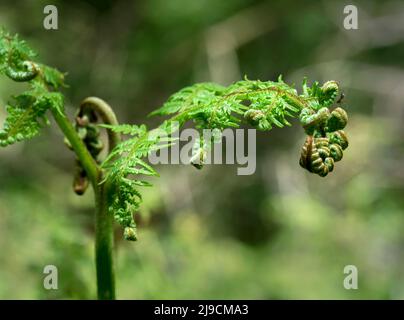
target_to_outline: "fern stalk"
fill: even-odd
[[[48,123],[45,112],[50,111],[58,126],[65,136],[65,141],[75,153],[79,165],[82,169],[84,179],[89,179],[94,191],[96,207],[95,222],[95,247],[97,278],[97,285],[98,299],[115,299],[115,279],[113,263],[113,216],[108,213],[107,193],[110,183],[104,181],[103,174],[95,155],[96,151],[94,144],[88,144],[89,140],[83,139],[76,127],[72,125],[64,110],[64,97],[59,91],[64,85],[64,74],[53,68],[34,62],[36,54],[26,43],[17,36],[12,36],[4,30],[0,30],[0,72],[16,82],[28,82],[29,89],[13,98],[7,106],[8,115],[3,128],[0,132],[0,145],[4,147],[19,141],[29,139],[38,134],[42,126]],[[115,115],[110,107],[103,100],[96,98],[86,98],[80,107],[83,113],[96,113],[105,124],[118,125]],[[111,150],[120,142],[120,135],[108,130],[109,146]]]
[[[96,209],[95,218],[95,245],[97,289],[97,294],[99,299],[115,299],[115,275],[113,257],[113,216],[109,214],[108,207],[108,191],[110,184],[104,181],[102,172],[93,158],[64,113],[56,112],[52,112],[53,116],[62,132],[68,140],[81,164],[82,164],[91,182],[94,192]],[[99,114],[105,123],[113,125],[118,125],[115,115],[110,107],[103,100],[96,98],[86,98],[80,106],[90,108]],[[109,130],[109,146],[112,150],[120,141],[120,135]]]
[[[59,127],[72,146],[76,155],[85,169],[92,184],[94,192],[96,208],[95,221],[95,247],[98,299],[115,299],[115,278],[113,258],[113,216],[108,213],[107,195],[108,183],[102,183],[102,173],[68,119],[65,114],[61,114],[58,112],[53,112],[53,115]],[[107,108],[101,109],[104,103],[97,104],[100,110],[108,110]],[[113,141],[118,142],[116,135]],[[111,122],[116,124],[118,122]]]
[[[108,195],[111,190],[111,182],[104,179],[104,174],[97,164],[96,167],[99,173],[96,180],[92,185],[94,190],[96,206],[95,223],[95,249],[96,263],[97,285],[97,293],[99,299],[107,300],[115,299],[115,274],[113,258],[113,249],[114,245],[113,236],[113,216],[109,212],[109,206]],[[82,101],[79,109],[79,113],[93,112],[100,117],[103,123],[107,125],[119,125],[115,114],[110,106],[104,101],[95,97],[89,97]],[[108,147],[109,151],[113,150],[121,141],[120,134],[108,129]]]
[[[88,175],[93,186],[97,186],[99,181],[100,171],[95,161],[89,152],[87,148],[81,139],[80,139],[67,116],[64,112],[53,111],[52,114],[56,122],[74,150],[75,154],[80,160]]]
[[[108,198],[108,184],[104,183],[95,188],[96,209],[95,220],[95,251],[96,259],[97,293],[99,299],[108,300],[115,299],[115,274],[113,256],[113,223],[114,217],[109,213],[107,200]]]

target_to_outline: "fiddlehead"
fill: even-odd
[[[33,79],[37,76],[39,72],[39,68],[36,64],[31,61],[23,61],[21,70],[16,69],[12,66],[10,62],[8,64],[5,71],[6,76],[7,76],[11,79],[18,82],[22,82],[29,81]]]
[[[348,118],[346,111],[342,108],[338,107],[331,111],[326,107],[321,107],[311,104],[313,107],[305,107],[300,114],[300,121],[308,137],[307,137],[301,152],[300,165],[309,171],[324,177],[334,169],[334,162],[340,161],[343,156],[343,152],[348,146],[348,140],[343,130],[347,124]],[[339,92],[338,84],[334,81],[328,81],[320,88],[316,82],[310,90],[304,82],[306,92],[311,96],[316,97],[318,103],[322,102],[328,106],[333,104]]]
[[[64,106],[64,101],[63,97],[59,92],[55,92],[57,89],[64,86],[64,74],[53,68],[34,62],[36,55],[34,51],[22,40],[17,36],[12,36],[3,30],[0,30],[0,74],[4,74],[11,79],[18,82],[27,82],[29,86],[28,90],[14,97],[6,106],[7,116],[2,130],[0,130],[0,146],[6,146],[22,140],[29,139],[37,135],[42,127],[48,123],[46,112],[52,110],[62,113]]]
[[[348,117],[346,111],[340,107],[338,107],[332,111],[328,119],[327,120],[326,127],[326,131],[329,132],[333,132],[335,131],[344,129],[347,124],[348,121]]]
[[[100,129],[98,123],[100,119],[103,124],[116,126],[118,123],[115,114],[110,106],[104,100],[94,97],[88,97],[82,101],[76,114],[75,121],[73,125],[78,135],[97,164],[102,163],[98,156],[104,148],[104,144],[100,137]],[[80,195],[84,193],[88,185],[86,174],[79,160],[77,158],[76,165],[76,172],[73,183],[73,188],[76,193]],[[112,131],[108,129],[108,152],[112,151],[121,140],[120,134]],[[65,144],[71,149],[71,145],[67,139],[65,139]]]
[[[134,186],[146,186],[150,185],[148,182],[139,180],[131,180],[127,176],[133,174],[157,175],[157,173],[149,166],[140,159],[137,159],[138,154],[133,154],[127,159],[128,165],[139,166],[143,166],[143,168],[129,168],[127,172],[121,173],[110,171],[108,165],[109,161],[116,158],[118,150],[117,146],[121,140],[121,133],[126,134],[128,129],[131,134],[135,134],[135,130],[141,136],[147,132],[144,126],[138,128],[139,130],[127,125],[119,125],[115,115],[111,107],[104,101],[95,97],[90,97],[83,100],[76,115],[74,127],[78,135],[86,146],[92,156],[97,163],[101,163],[99,156],[104,146],[100,138],[100,127],[107,129],[108,137],[108,152],[109,156],[104,160],[103,169],[107,170],[105,178],[101,179],[100,184],[107,184],[107,193],[110,193],[109,204],[109,213],[114,216],[115,220],[124,227],[124,238],[128,240],[137,240],[136,225],[132,214],[137,210],[141,201],[141,195]],[[83,194],[88,184],[86,173],[82,167],[80,161],[76,160],[76,172],[73,183],[74,191],[79,194]],[[125,146],[123,152],[127,152],[128,144],[119,144]],[[65,139],[65,143],[69,146],[69,142]]]
[[[86,147],[95,162],[99,164],[101,161],[98,157],[101,152],[104,148],[104,144],[100,138],[100,130],[97,125],[97,115],[91,110],[86,110],[85,113],[81,107],[76,115],[73,126],[76,131],[78,136]],[[73,183],[73,189],[76,194],[83,195],[88,187],[89,183],[87,174],[79,159],[76,158],[75,173]],[[72,150],[72,146],[66,137],[64,143]]]

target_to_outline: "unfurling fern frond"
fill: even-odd
[[[0,132],[0,146],[6,146],[17,141],[31,138],[39,133],[41,127],[47,123],[47,111],[51,111],[54,119],[65,136],[67,144],[76,153],[76,171],[74,181],[74,189],[77,194],[83,194],[90,183],[94,189],[97,211],[95,218],[95,253],[97,269],[97,288],[99,299],[115,299],[112,251],[113,247],[113,226],[110,222],[112,215],[124,228],[124,237],[128,240],[137,240],[136,225],[133,215],[139,208],[142,198],[139,188],[152,185],[145,179],[159,174],[143,159],[152,152],[172,145],[175,141],[172,134],[187,122],[192,121],[198,130],[211,129],[211,137],[202,136],[196,139],[190,163],[201,170],[213,143],[221,142],[223,129],[238,128],[244,121],[259,130],[270,130],[275,127],[289,126],[289,118],[298,118],[307,136],[300,156],[300,165],[309,171],[323,177],[333,170],[336,162],[343,158],[343,151],[349,146],[344,130],[349,117],[341,107],[331,109],[339,93],[339,84],[334,81],[328,81],[321,86],[316,82],[310,87],[304,79],[302,93],[283,82],[281,77],[276,82],[243,79],[227,87],[212,83],[200,83],[187,87],[172,95],[165,104],[150,115],[172,116],[157,128],[150,131],[144,126],[119,125],[112,108],[99,98],[89,97],[81,103],[73,126],[65,115],[63,96],[57,91],[64,87],[64,73],[35,61],[36,53],[20,38],[0,29],[0,73],[17,82],[26,82],[28,89],[15,97],[6,105],[7,114],[4,127]],[[101,127],[108,129],[108,155],[102,163],[100,157],[104,144],[100,137],[99,120],[106,124]],[[122,142],[121,134],[130,136]]]
[[[304,129],[308,135],[315,135],[325,137],[327,132],[333,132],[344,128],[348,119],[345,110],[339,107],[332,111],[329,110],[339,93],[339,84],[335,81],[328,81],[321,86],[315,81],[310,88],[304,78],[302,94],[298,94],[295,88],[287,85],[280,76],[277,82],[245,79],[234,83],[228,87],[219,86],[213,83],[200,83],[183,89],[172,95],[161,108],[151,113],[151,115],[173,115],[166,123],[177,122],[181,125],[190,120],[194,122],[197,129],[216,129],[221,131],[230,127],[239,127],[244,120],[257,129],[265,131],[271,130],[273,126],[282,127],[291,125],[287,118],[299,117]],[[203,159],[203,151],[208,147],[205,140],[203,148],[196,144],[195,150],[199,150],[194,155],[191,163],[195,165],[194,161]],[[203,163],[198,163],[196,167],[200,169]]]
[[[42,127],[48,123],[46,116],[46,110],[52,109],[61,112],[64,104],[62,94],[52,91],[64,86],[64,74],[57,70],[33,61],[37,54],[22,40],[16,35],[13,36],[3,30],[0,30],[0,74],[4,74],[12,80],[19,82],[26,82],[30,85],[28,90],[14,97],[6,106],[7,116],[2,130],[0,130],[0,146],[6,146],[22,140],[29,139],[37,135]]]
[[[301,112],[299,117],[304,129],[308,136],[302,148],[300,163],[301,166],[311,172],[319,175],[323,177],[333,170],[334,166],[334,162],[340,161],[343,156],[343,152],[348,146],[348,140],[343,130],[347,124],[348,118],[346,111],[339,106],[330,112],[327,107],[323,106],[319,109],[304,108]],[[311,95],[315,96],[326,105],[330,104],[329,98],[335,99],[338,92],[337,82],[329,81],[321,88],[315,83],[315,90],[308,90]]]
[[[300,164],[310,172],[324,176],[333,170],[335,162],[342,158],[342,152],[347,146],[347,138],[342,130],[347,123],[346,111],[339,107],[332,111],[328,109],[334,103],[339,91],[338,83],[330,80],[321,86],[316,82],[310,87],[303,80],[303,89],[301,95],[279,77],[277,82],[244,79],[226,87],[211,83],[199,83],[185,88],[172,95],[161,108],[151,113],[150,115],[172,116],[156,129],[148,132],[145,126],[104,126],[119,133],[128,134],[133,137],[121,143],[113,150],[102,166],[107,170],[107,177],[116,185],[110,207],[116,218],[125,228],[125,237],[132,240],[136,238],[135,227],[132,215],[138,208],[141,201],[141,194],[136,190],[138,186],[149,185],[147,181],[140,180],[134,176],[140,175],[151,176],[157,173],[141,159],[152,151],[172,144],[173,140],[167,137],[163,140],[150,138],[158,129],[171,133],[189,121],[193,122],[198,130],[210,129],[215,132],[211,140],[206,141],[202,138],[196,140],[190,162],[195,168],[202,169],[206,155],[212,143],[220,141],[221,133],[226,128],[236,128],[245,122],[260,130],[270,130],[274,127],[291,126],[287,118],[298,118],[308,136],[302,151]]]
[[[273,125],[280,127],[291,124],[285,119],[288,117],[295,117],[297,112],[307,104],[306,100],[297,95],[297,91],[283,82],[280,76],[277,82],[268,81],[264,82],[258,80],[254,81],[246,79],[235,83],[226,88],[212,83],[200,83],[193,86],[185,88],[174,94],[167,101],[161,108],[151,113],[150,115],[171,115],[176,114],[169,120],[174,121],[178,121],[181,125],[190,120],[194,121],[197,128],[206,129],[218,129],[222,130],[231,127],[239,127],[242,120],[245,120],[258,129],[263,130],[270,130]]]
[[[111,183],[112,187],[112,191],[109,210],[114,216],[116,221],[120,223],[125,229],[124,234],[125,239],[130,240],[135,240],[137,239],[135,222],[132,215],[137,211],[142,200],[138,187],[151,186],[151,183],[143,179],[136,178],[140,175],[145,177],[152,176],[158,176],[158,173],[148,164],[143,159],[152,152],[168,146],[172,144],[175,140],[156,130],[148,131],[146,126],[112,125],[103,125],[101,126],[119,133],[130,134],[130,138],[120,143],[109,155],[102,164],[102,168],[106,170],[107,174],[105,179]]]

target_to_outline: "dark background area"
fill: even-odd
[[[154,188],[144,189],[144,202],[137,216],[140,240],[136,243],[122,241],[120,227],[116,228],[116,249],[118,298],[135,299],[162,298],[179,299],[210,298],[243,299],[310,298],[360,299],[404,299],[404,197],[403,140],[404,98],[404,1],[276,1],[234,0],[52,1],[59,11],[59,30],[50,32],[43,28],[43,8],[49,1],[19,1],[1,0],[0,5],[0,23],[13,33],[18,32],[39,54],[39,60],[68,72],[67,81],[70,87],[65,90],[68,113],[72,115],[82,99],[88,96],[99,96],[113,106],[121,123],[157,125],[161,119],[145,117],[158,107],[174,92],[195,82],[213,81],[226,85],[247,75],[250,79],[275,80],[281,73],[287,83],[295,83],[298,90],[304,75],[311,81],[339,80],[346,97],[343,104],[350,117],[346,131],[350,140],[350,146],[332,174],[324,179],[306,172],[297,164],[304,139],[303,131],[295,119],[292,127],[257,134],[257,170],[253,176],[236,176],[236,165],[207,166],[201,172],[187,165],[162,165],[157,167],[161,177],[153,180]],[[71,191],[74,156],[63,144],[56,126],[52,125],[29,143],[21,143],[0,151],[0,299],[95,298],[95,276],[93,260],[93,201],[91,192],[80,198]],[[43,289],[43,267],[49,264],[57,265],[59,272],[59,289],[53,292]],[[359,8],[359,30],[345,30],[343,7],[353,3]],[[355,265],[359,271],[359,290],[346,290],[343,286],[345,265]],[[0,78],[0,103],[2,108],[11,95],[22,89],[5,78]],[[5,109],[1,108],[0,119],[5,119]]]

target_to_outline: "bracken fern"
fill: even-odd
[[[136,227],[133,215],[139,208],[142,197],[138,188],[152,185],[144,178],[159,175],[145,160],[150,153],[170,146],[176,142],[171,135],[188,122],[193,122],[197,130],[212,129],[216,133],[209,142],[201,139],[195,143],[191,164],[202,169],[208,148],[214,143],[220,141],[221,133],[225,128],[237,128],[246,123],[259,130],[267,131],[275,127],[291,126],[289,119],[298,118],[307,136],[301,152],[300,165],[307,170],[320,176],[325,176],[334,169],[334,163],[342,159],[343,151],[349,143],[343,130],[348,120],[346,112],[339,106],[332,108],[340,91],[337,81],[329,81],[320,86],[316,81],[310,87],[304,79],[301,94],[279,77],[278,82],[243,79],[227,87],[212,83],[199,83],[185,88],[172,95],[162,107],[149,115],[169,116],[158,128],[150,130],[144,125],[119,125],[111,108],[99,98],[86,98],[81,105],[73,126],[68,120],[64,110],[64,96],[58,91],[64,87],[64,73],[35,61],[36,53],[19,37],[0,30],[0,73],[17,82],[24,82],[28,84],[27,90],[13,97],[6,105],[7,116],[0,134],[0,146],[5,147],[18,141],[30,139],[38,134],[43,126],[48,124],[47,111],[50,111],[65,136],[67,145],[77,154],[74,187],[76,194],[84,194],[89,179],[95,192],[96,206],[96,257],[98,294],[100,298],[111,299],[115,297],[112,261],[112,215],[124,228],[124,237],[129,240],[137,240]],[[100,140],[99,127],[107,129],[109,141],[109,153],[104,160],[98,158],[105,144]],[[121,135],[127,135],[127,139],[121,142]],[[104,124],[99,124],[99,115]]]
[[[271,130],[274,126],[282,127],[291,125],[287,119],[299,117],[304,129],[310,138],[303,147],[300,164],[309,171],[324,176],[333,170],[335,161],[342,160],[342,150],[349,146],[346,137],[342,130],[347,122],[347,114],[340,106],[330,113],[328,107],[333,105],[339,93],[339,87],[336,81],[328,81],[322,87],[316,82],[310,87],[303,80],[303,89],[300,95],[295,88],[287,85],[280,76],[277,82],[244,79],[226,87],[213,83],[200,83],[184,88],[172,95],[162,107],[149,114],[154,115],[172,116],[157,128],[163,131],[163,135],[154,134],[158,130],[147,131],[145,126],[132,126],[128,125],[108,126],[112,130],[127,134],[133,137],[118,145],[104,162],[103,167],[109,170],[107,178],[113,179],[117,187],[112,202],[111,210],[117,219],[123,226],[133,228],[130,232],[125,228],[125,235],[131,234],[130,239],[135,239],[135,227],[132,215],[139,207],[141,195],[135,187],[151,185],[147,182],[128,178],[140,174],[148,176],[157,175],[156,171],[141,159],[153,151],[172,144],[169,134],[189,121],[193,121],[197,130],[214,129],[220,132],[227,128],[237,128],[245,122],[262,131]],[[210,141],[197,140],[194,147],[191,162],[196,168],[201,168],[210,144],[221,140],[215,137]],[[318,146],[318,150],[310,144],[314,141]],[[320,137],[322,144],[318,144]],[[161,145],[162,140],[165,144]]]
[[[0,132],[0,146],[6,146],[12,144],[18,141],[29,139],[37,135],[42,127],[48,123],[46,113],[50,108],[62,112],[64,105],[62,93],[52,91],[64,86],[64,75],[57,70],[38,63],[33,62],[37,54],[22,40],[16,35],[12,36],[4,30],[0,30],[0,74],[4,74],[14,81],[23,82],[28,82],[29,89],[20,94],[12,97],[12,100],[8,102],[6,107],[7,115],[3,128]]]

